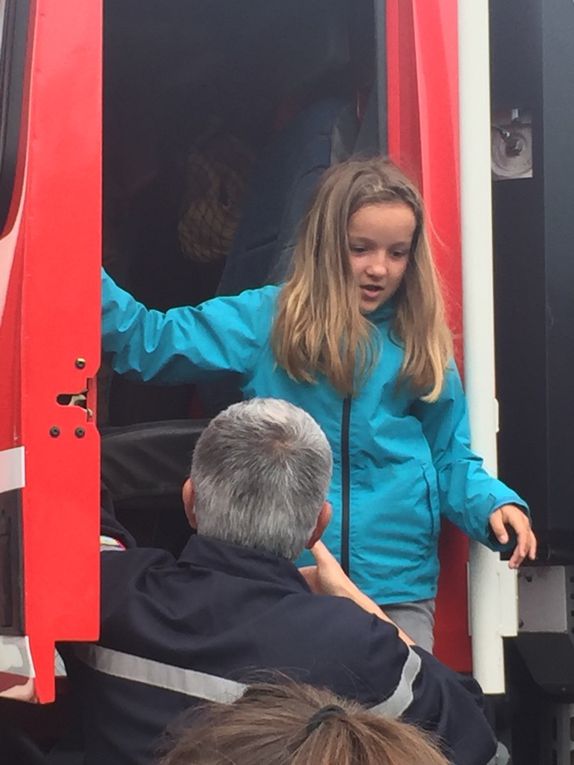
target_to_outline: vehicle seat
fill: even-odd
[[[306,213],[320,177],[328,167],[348,157],[353,149],[358,131],[358,123],[353,105],[348,100],[336,97],[328,97],[320,100],[303,109],[286,127],[275,136],[259,158],[249,186],[240,223],[221,278],[218,294],[229,295],[283,280],[290,264],[299,226]]]
[[[105,429],[101,438],[101,466],[102,480],[112,497],[118,519],[135,538],[138,545],[164,548],[178,556],[191,533],[183,508],[181,493],[182,486],[189,474],[192,453],[199,437],[206,426],[207,421],[190,419],[139,424]]]

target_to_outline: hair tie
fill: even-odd
[[[318,710],[308,721],[306,729],[307,735],[309,735],[321,725],[325,720],[337,715],[341,715],[345,716],[346,714],[345,710],[340,705],[327,705]]]

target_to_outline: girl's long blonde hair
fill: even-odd
[[[371,370],[379,351],[369,318],[361,313],[359,293],[349,260],[348,224],[350,217],[365,205],[387,203],[404,203],[413,211],[416,223],[408,265],[401,285],[394,299],[396,303],[393,332],[405,347],[399,383],[408,385],[426,401],[435,401],[441,393],[447,363],[452,354],[452,338],[446,322],[444,305],[438,278],[425,231],[423,204],[418,190],[395,165],[381,158],[349,160],[330,169],[323,178],[310,211],[304,220],[294,255],[292,274],[281,291],[272,333],[272,346],[277,362],[295,380],[313,382],[321,372],[342,395],[350,395],[356,392],[357,386]]]

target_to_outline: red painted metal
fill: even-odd
[[[445,289],[450,326],[455,338],[457,362],[462,366],[462,294],[459,177],[457,22],[457,0],[387,0],[388,124],[389,154],[420,186],[425,200],[432,246]],[[470,670],[471,658],[467,619],[467,575],[468,543],[462,533],[445,523],[441,540],[441,572],[437,609],[436,652],[439,657],[461,672]]]
[[[101,258],[101,130],[102,0],[80,3],[75,0],[37,0],[32,4],[28,54],[28,67],[17,178],[8,226],[0,237],[0,257],[10,261],[7,298],[0,329],[0,356],[11,361],[4,365],[0,393],[0,449],[24,445],[26,458],[26,484],[22,492],[24,545],[24,631],[29,637],[36,672],[35,693],[41,703],[54,699],[54,642],[60,640],[84,640],[97,638],[99,607],[99,438],[94,421],[84,407],[59,405],[56,397],[88,388],[88,407],[94,408],[94,379],[99,363],[99,270]],[[54,427],[60,431],[56,438],[49,433]]]

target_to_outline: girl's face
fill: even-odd
[[[402,283],[409,261],[412,240],[416,225],[415,215],[410,207],[402,202],[388,202],[364,205],[350,217],[348,226],[349,256],[351,266],[360,294],[360,309],[362,313],[368,314],[387,302],[396,292]]]

